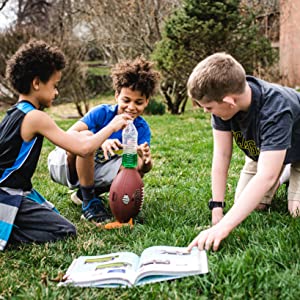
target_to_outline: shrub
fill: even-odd
[[[147,115],[161,115],[165,114],[166,108],[164,104],[160,101],[156,100],[157,99],[152,98],[149,102],[148,106],[146,108],[144,113]]]

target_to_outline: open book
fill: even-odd
[[[107,287],[130,286],[174,279],[194,275],[208,273],[208,267],[207,256],[205,251],[200,251],[194,247],[191,252],[187,252],[186,248],[181,247],[159,246],[154,246],[148,248],[143,251],[140,257],[131,252],[120,252],[96,256],[81,256],[73,261],[66,273],[64,277],[65,281],[60,283],[60,285],[71,285],[83,287]]]

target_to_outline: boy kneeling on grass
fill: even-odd
[[[81,157],[88,156],[101,146],[104,141],[113,133],[127,126],[127,121],[133,118],[127,114],[119,114],[103,129],[94,135],[90,131],[74,132],[66,132],[59,128],[55,123],[42,109],[46,107],[50,107],[53,101],[58,94],[57,86],[62,76],[62,71],[65,66],[65,57],[59,49],[50,46],[42,41],[31,41],[22,46],[7,63],[6,75],[12,86],[19,94],[18,102],[8,110],[0,125],[0,250],[4,249],[7,244],[56,241],[76,234],[76,230],[73,224],[59,214],[52,204],[44,199],[32,186],[31,179],[37,166],[44,137],[53,143]]]
[[[67,132],[81,132],[87,130],[97,133],[105,128],[113,118],[119,115],[126,114],[131,117],[138,132],[138,164],[137,169],[141,176],[150,171],[152,167],[152,161],[150,147],[151,134],[149,125],[141,115],[149,104],[150,98],[154,93],[158,85],[159,79],[159,73],[153,69],[153,63],[142,58],[137,58],[134,60],[124,60],[113,67],[111,76],[113,81],[113,86],[115,90],[115,100],[117,104],[111,105],[105,104],[96,106],[70,128]],[[52,180],[73,189],[80,188],[71,195],[71,200],[76,204],[82,205],[82,218],[100,223],[110,219],[111,215],[106,209],[100,194],[109,191],[112,182],[120,170],[121,166],[121,155],[116,154],[122,149],[122,130],[113,133],[104,141],[95,154],[82,157],[58,147],[49,154],[48,161],[48,166]]]
[[[290,164],[290,178],[288,192],[288,209],[292,216],[299,216],[300,202],[300,94],[292,89],[267,82],[251,76],[246,76],[244,68],[231,56],[225,53],[216,53],[206,58],[197,65],[190,76],[188,82],[188,92],[193,101],[207,112],[212,114],[212,120],[214,147],[212,167],[212,200],[208,203],[212,213],[213,226],[209,229],[202,231],[192,242],[188,248],[196,246],[200,249],[210,249],[217,250],[222,240],[255,209],[262,203],[265,196],[269,194],[269,202],[278,185],[278,180],[285,165]],[[233,139],[248,158],[240,176],[248,178],[239,182],[234,204],[223,218],[223,211],[227,177],[232,154]]]

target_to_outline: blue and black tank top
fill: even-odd
[[[35,109],[36,109],[30,102],[22,101],[16,104],[9,109],[6,114],[0,125],[0,187],[7,187],[17,189],[21,189],[25,191],[31,190],[32,186],[31,179],[35,171],[40,154],[43,141],[43,135],[38,135],[28,142],[24,141],[21,136],[21,126],[24,118],[27,113]]]

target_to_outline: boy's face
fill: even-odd
[[[202,107],[205,113],[210,113],[220,118],[225,121],[231,119],[239,110],[235,103],[233,99],[228,101],[227,96],[226,99],[222,99],[224,100],[220,102],[214,101],[207,102],[196,100],[193,101],[200,107]]]
[[[58,90],[57,86],[60,80],[62,75],[61,71],[55,71],[46,83],[43,83],[40,79],[38,82],[38,87],[35,91],[35,96],[38,101],[40,106],[47,107],[51,107],[52,103],[57,96],[58,94]]]
[[[149,102],[149,98],[148,100],[145,95],[142,95],[140,91],[135,90],[135,91],[129,88],[122,88],[120,93],[118,94],[116,91],[115,97],[118,104],[119,105],[118,110],[118,114],[126,113],[135,119],[143,113]]]

